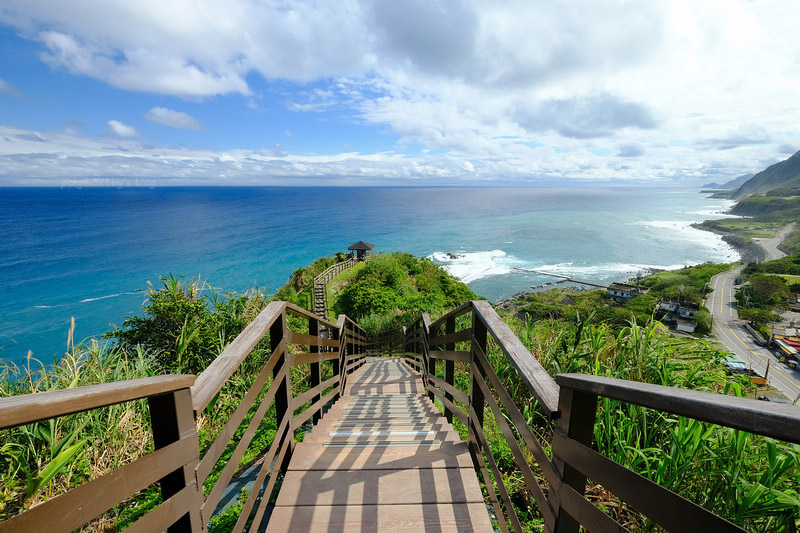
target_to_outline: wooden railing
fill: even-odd
[[[344,261],[335,264],[329,267],[313,279],[312,294],[314,298],[313,307],[314,313],[326,319],[329,313],[326,289],[326,284],[335,276],[345,270],[352,267],[357,263],[356,259],[351,257]]]
[[[433,323],[426,314],[404,332],[406,359],[420,371],[430,397],[441,402],[444,414],[451,421],[455,418],[467,428],[468,443],[475,468],[482,475],[488,499],[498,517],[500,530],[521,532],[523,527],[485,434],[484,421],[487,406],[507,443],[515,463],[543,518],[546,531],[577,532],[580,526],[589,531],[625,531],[624,527],[585,498],[587,477],[666,529],[672,531],[743,531],[739,527],[601,455],[592,449],[598,395],[670,413],[800,444],[800,409],[729,396],[587,375],[564,374],[552,379],[487,302],[473,301],[465,304]],[[507,360],[516,376],[537,400],[543,414],[554,422],[550,446],[552,457],[517,407],[487,356],[491,350],[498,350]],[[468,375],[468,388],[457,388],[456,366]],[[537,476],[528,458],[533,458],[541,474]]]
[[[160,483],[163,503],[131,525],[130,531],[203,531],[234,476],[268,412],[274,408],[276,434],[267,449],[251,449],[249,454],[259,456],[257,478],[233,531],[243,531],[248,523],[258,528],[279,476],[285,469],[294,448],[295,434],[308,419],[320,420],[325,405],[340,395],[348,374],[363,363],[367,344],[363,329],[342,314],[336,325],[287,302],[271,302],[199,376],[171,375],[0,399],[0,430],[142,398],[148,399],[154,451],[122,467],[60,495],[0,523],[1,531],[73,531],[154,483]],[[270,344],[254,379],[212,443],[200,451],[196,425],[206,416],[213,416],[216,404],[230,379],[263,339]],[[292,384],[292,367],[307,366],[307,384]],[[318,334],[323,324],[333,333],[331,339]],[[292,331],[290,325],[307,324],[307,332]],[[218,479],[204,487],[213,471]],[[323,382],[320,376],[331,374]]]

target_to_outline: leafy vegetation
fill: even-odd
[[[796,292],[799,287],[794,281],[794,276],[800,275],[800,252],[783,258],[758,264],[752,263],[743,269],[742,276],[745,282],[737,292],[736,297],[739,307],[739,317],[760,325],[770,322],[777,321],[780,317],[775,313],[789,308],[787,298],[790,292]]]
[[[109,343],[92,342],[70,347],[61,359],[48,366],[30,357],[22,369],[6,361],[0,375],[0,394],[6,396],[133,379],[167,373],[199,373],[263,308],[267,299],[256,289],[246,294],[220,294],[209,288],[203,297],[200,282],[169,277],[162,278],[160,288],[150,287],[142,317],[130,317],[118,328],[108,334]],[[135,401],[18,427],[5,431],[0,453],[0,518],[24,509],[130,462],[152,450],[147,402]],[[266,338],[255,349],[198,420],[198,434],[201,451],[207,449],[254,380],[269,351]],[[97,529],[121,529],[161,502],[160,491],[151,487],[97,520],[92,526]],[[259,427],[258,436],[239,464],[244,465],[254,460],[270,443],[275,434],[274,412]],[[231,444],[206,482],[205,491],[209,490],[233,449]],[[293,368],[293,384],[301,392],[307,381],[302,368]],[[251,411],[237,431],[237,441],[253,416]],[[329,365],[323,365],[323,380],[330,375]]]
[[[74,415],[34,423],[4,431],[0,455],[0,519],[48,499],[55,495],[130,462],[152,449],[146,403],[139,401],[97,409],[82,415]],[[154,367],[152,354],[141,348],[130,352],[120,349],[110,349],[96,342],[72,347],[61,360],[48,367],[30,356],[22,368],[4,360],[0,378],[0,395],[5,396],[40,392],[152,376]],[[116,509],[93,524],[98,529],[113,528],[121,509]]]
[[[709,291],[708,283],[714,275],[730,270],[730,265],[709,263],[698,265],[670,271],[661,272],[640,280],[641,285],[649,289],[654,296],[670,298],[680,298],[685,301],[700,303]]]
[[[752,531],[795,531],[800,505],[800,447],[745,433],[607,399],[600,399],[592,446],[607,457]],[[644,328],[632,322],[622,329],[600,322],[590,315],[579,319],[563,317],[524,321],[514,315],[504,317],[516,334],[551,374],[574,372],[600,375],[663,385],[743,396],[753,392],[753,386],[748,377],[726,375],[723,364],[728,354],[704,342],[672,338],[654,323]],[[527,531],[539,531],[541,519],[524,484],[505,437],[488,410],[483,429],[514,504]],[[495,370],[520,411],[545,444],[550,440],[554,424],[536,413],[536,401],[507,358],[496,345],[490,342],[489,357]],[[661,531],[656,525],[626,506],[603,488],[590,482],[588,490],[599,506],[632,531]],[[466,366],[456,366],[455,384],[461,390],[469,390],[469,375]],[[464,426],[454,421],[455,428],[465,433]],[[539,482],[547,486],[543,476],[538,474]]]
[[[171,275],[161,279],[162,288],[156,289],[151,285],[147,292],[143,317],[135,316],[127,317],[121,326],[104,335],[105,338],[113,339],[118,347],[128,351],[141,347],[153,354],[161,372],[192,373],[197,374],[210,363],[266,305],[265,295],[257,289],[241,295],[235,293],[221,294],[207,285],[208,294],[202,295],[203,286],[199,280],[191,280],[187,283]]]
[[[753,531],[792,531],[797,527],[799,447],[607,400],[600,401],[594,446],[603,454]],[[609,306],[601,291],[581,293],[558,290],[525,296],[526,320],[511,314],[504,319],[550,373],[579,372],[745,396],[754,390],[748,377],[725,375],[722,362],[727,354],[701,342],[672,339],[655,324],[639,326],[650,319],[657,295],[671,295],[682,283],[684,299],[702,297],[706,281],[725,266],[704,265],[661,274],[641,282],[651,290],[621,306]],[[6,367],[0,376],[0,395],[11,395],[142,377],[167,372],[200,372],[263,307],[267,298],[256,290],[246,295],[203,293],[200,283],[167,277],[148,291],[143,317],[131,317],[109,334],[110,346],[93,343],[72,347],[56,365],[46,366],[29,359],[26,368]],[[5,431],[0,453],[0,519],[140,457],[152,448],[146,403],[138,401]],[[426,311],[437,316],[476,295],[430,261],[399,253],[373,256],[364,266],[340,279],[336,309],[358,319],[374,334],[407,323]],[[201,449],[206,451],[269,355],[268,339],[261,342],[197,421]],[[486,419],[486,435],[515,504],[532,531],[541,521],[516,468],[506,439],[490,413]],[[537,413],[535,400],[496,344],[491,344],[487,355],[526,420],[547,443],[553,426]],[[100,519],[96,528],[121,528],[160,503],[159,491],[150,489]],[[313,277],[337,259],[326,258],[305,269],[298,269],[276,298],[301,300]],[[634,530],[658,529],[597,486],[592,488],[602,506]],[[253,444],[237,466],[250,465],[275,437],[274,407],[260,423]],[[238,510],[236,505],[212,520],[212,531],[228,531]],[[307,370],[297,367],[291,369],[294,395],[306,390]],[[203,488],[207,493],[235,448],[229,445]],[[456,385],[462,390],[470,390],[466,366],[457,364]],[[255,415],[250,411],[234,437],[235,444]],[[323,365],[323,380],[332,374],[331,365]],[[752,275],[780,279],[764,270]],[[459,327],[466,327],[467,316],[459,318]],[[292,328],[302,331],[302,319]]]
[[[615,332],[627,326],[633,321],[643,324],[651,319],[657,300],[652,294],[642,294],[631,299],[624,304],[617,304],[606,297],[606,292],[601,290],[581,292],[571,289],[554,288],[543,292],[528,293],[513,301],[507,308],[515,308],[518,315],[532,321],[551,320],[573,320],[577,317],[589,320],[593,324],[605,324]]]
[[[343,313],[359,321],[369,334],[375,334],[409,324],[423,312],[431,313],[459,305],[465,301],[478,298],[464,283],[457,280],[427,258],[419,258],[410,254],[397,252],[386,254],[373,255],[366,264],[343,290],[336,300],[334,307],[336,314]]]
[[[708,290],[707,284],[714,275],[729,269],[729,265],[721,265],[708,263],[678,270],[661,272],[639,280],[640,286],[648,289],[648,293],[641,294],[623,303],[616,303],[606,297],[606,292],[601,290],[584,292],[569,288],[565,289],[557,288],[541,292],[527,293],[507,303],[503,307],[517,314],[520,318],[534,321],[547,320],[560,320],[589,319],[591,324],[605,324],[611,331],[618,332],[633,323],[646,324],[652,319],[659,298],[672,298],[700,303]],[[710,313],[702,306],[695,316],[697,324],[696,333],[700,335],[710,332],[712,323]]]

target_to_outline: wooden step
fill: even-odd
[[[474,470],[467,468],[377,470],[287,471],[276,502],[276,507],[290,505],[300,506],[339,505],[388,505],[434,503],[483,503],[483,496],[476,481]]]
[[[411,446],[339,447],[304,441],[297,446],[288,470],[380,470],[459,467],[464,468],[472,468],[472,462],[466,443],[449,441]]]
[[[412,370],[399,358],[373,358],[348,376],[344,395],[330,408],[322,419],[295,449],[268,525],[268,531],[492,531],[488,515],[468,447],[425,393],[419,374]]]
[[[277,507],[273,510],[267,531],[273,533],[305,531],[314,532],[335,531],[348,532],[352,531],[367,532],[386,531],[416,533],[422,531],[433,531],[445,533],[493,532],[485,505],[480,503],[457,504],[447,503],[443,504],[380,505],[318,506],[308,507]]]

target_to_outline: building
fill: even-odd
[[[358,241],[347,248],[356,254],[356,258],[360,261],[365,260],[367,256],[367,252],[374,248],[374,244],[367,243],[363,241]]]
[[[694,333],[696,326],[696,322],[695,317],[700,308],[699,304],[691,302],[682,302],[678,300],[664,298],[659,301],[655,311],[655,318],[668,325],[673,326],[679,331],[690,333]]]
[[[647,291],[645,290],[633,285],[618,283],[613,283],[607,287],[607,297],[618,302],[624,302]]]

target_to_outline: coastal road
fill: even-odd
[[[764,376],[769,361],[769,383],[792,401],[800,394],[800,371],[790,369],[782,363],[768,350],[755,344],[752,336],[744,327],[745,322],[738,318],[735,296],[734,281],[740,274],[743,266],[738,266],[730,271],[719,274],[711,279],[710,284],[713,290],[708,297],[706,303],[713,317],[713,328],[716,335],[725,348],[737,356],[754,370]]]
[[[753,239],[766,253],[766,261],[774,260],[786,256],[786,254],[777,248],[787,235],[792,231],[795,226],[795,223],[791,223],[782,229],[776,237],[771,239],[757,238]]]

